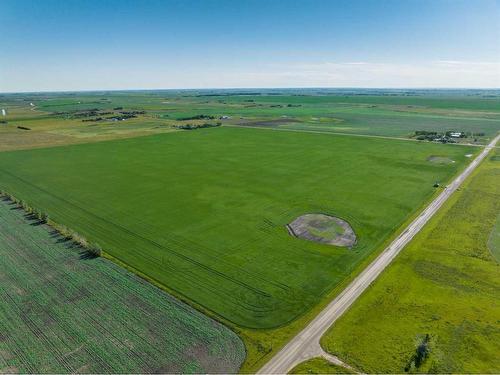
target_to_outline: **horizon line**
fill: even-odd
[[[342,86],[303,86],[299,87],[221,87],[201,88],[197,87],[189,88],[139,88],[107,89],[86,89],[64,90],[50,90],[28,91],[0,91],[0,95],[20,94],[67,93],[82,93],[105,92],[129,92],[134,91],[138,92],[143,91],[199,91],[222,90],[302,90],[306,89],[313,90],[371,90],[425,90],[448,91],[456,90],[473,91],[473,90],[480,91],[500,91],[500,87],[414,87],[382,87]]]

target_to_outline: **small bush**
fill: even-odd
[[[76,232],[74,231],[70,231],[70,236],[73,241],[80,246],[84,248],[89,248],[89,244],[87,240],[82,236]]]
[[[58,231],[61,235],[62,236],[68,239],[72,238],[71,236],[71,232],[66,226],[58,224],[54,224],[54,229]]]
[[[405,372],[409,372],[420,367],[428,356],[430,352],[430,335],[426,334],[422,340],[417,346],[415,353],[411,358],[405,368]]]
[[[97,244],[93,244],[89,246],[88,245],[87,251],[91,254],[97,257],[101,256],[102,254],[102,248]]]

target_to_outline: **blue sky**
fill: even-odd
[[[500,87],[500,0],[439,0],[355,1],[325,0],[321,1],[225,0],[101,1],[0,0],[0,92],[25,91],[164,88],[272,87]]]

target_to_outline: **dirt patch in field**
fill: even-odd
[[[6,350],[0,349],[0,358],[3,358],[5,360],[9,360],[13,358],[13,354]]]
[[[17,374],[19,373],[19,369],[17,367],[13,366],[7,366],[9,367],[1,368],[0,369],[0,374]]]
[[[237,123],[237,125],[244,126],[265,127],[277,127],[281,125],[300,122],[299,120],[293,118],[289,118],[287,117],[285,118],[271,119],[267,120],[255,121],[241,121]]]
[[[356,242],[356,236],[352,228],[349,223],[339,218],[323,214],[305,214],[297,218],[289,224],[287,226],[289,233],[294,236],[316,242],[331,245],[352,248]]]
[[[452,164],[456,162],[448,157],[442,156],[431,155],[426,159],[430,162],[436,164]]]

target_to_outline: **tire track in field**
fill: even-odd
[[[113,227],[119,230],[133,238],[136,238],[157,248],[164,250],[180,259],[201,269],[208,273],[224,279],[236,285],[240,288],[248,290],[255,297],[247,298],[241,293],[236,294],[228,288],[222,289],[217,285],[216,278],[208,277],[203,277],[197,273],[192,274],[191,278],[188,274],[174,274],[178,267],[171,266],[163,263],[163,261],[155,257],[150,257],[145,253],[127,253],[129,257],[140,259],[148,259],[152,265],[157,265],[160,260],[163,268],[168,267],[173,271],[172,276],[182,283],[180,280],[184,279],[186,284],[197,284],[199,290],[207,290],[208,285],[212,286],[209,290],[215,295],[219,296],[221,302],[225,304],[229,302],[239,309],[243,308],[248,311],[252,311],[260,316],[275,310],[280,306],[285,306],[300,298],[296,293],[288,294],[279,296],[273,293],[258,289],[249,284],[223,273],[161,244],[156,241],[151,240],[109,220],[103,218],[76,204],[58,196],[44,189],[33,184],[28,181],[5,170],[0,170],[4,173],[19,180],[36,191],[40,191],[52,198],[71,206],[75,207],[88,215]],[[187,295],[173,286],[167,284],[167,286],[181,295],[187,298]],[[223,311],[217,312],[232,322],[232,319],[228,313]],[[283,284],[279,285],[273,285],[285,291],[289,287]],[[102,232],[103,227],[98,226],[94,228],[97,232]],[[270,302],[263,303],[262,297]],[[267,280],[260,278],[269,284],[273,284]],[[225,311],[230,311],[226,307]],[[192,285],[189,289],[193,290]],[[200,298],[194,298],[195,301]],[[202,302],[201,305],[207,304]]]
[[[187,256],[169,248],[168,248],[153,240],[143,236],[121,225],[104,218],[90,211],[54,194],[25,180],[22,178],[4,170],[0,170],[0,171],[20,180],[24,183],[29,185],[67,204],[76,208],[97,219],[113,226],[117,229],[152,245],[160,249],[163,249],[168,251],[180,258],[208,271],[225,279],[248,289],[260,295],[267,296],[271,296],[264,292],[225,274],[219,271],[209,267]]]

